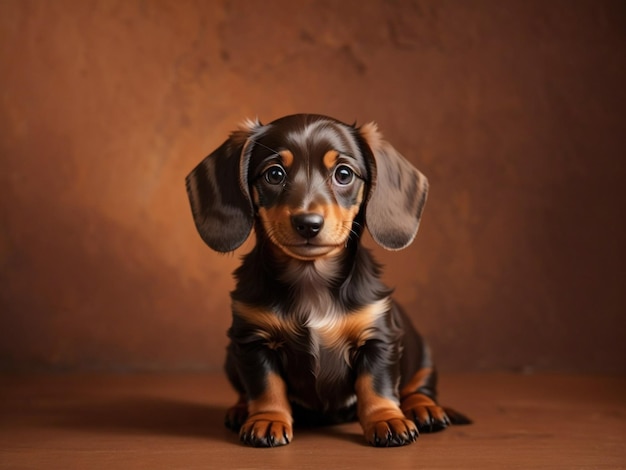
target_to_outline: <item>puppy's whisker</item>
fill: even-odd
[[[354,230],[353,226],[357,226],[361,230],[361,226],[358,222],[354,221],[344,221],[343,224],[343,228],[349,231],[350,236],[346,238],[346,246],[349,240],[349,239],[354,237],[355,239],[358,238],[359,234],[358,232]]]
[[[262,143],[257,140],[253,139],[249,139],[250,141],[256,145],[258,145],[276,154],[280,154],[278,153],[280,152]]]

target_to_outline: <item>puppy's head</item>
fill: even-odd
[[[284,117],[264,126],[258,122],[247,122],[216,150],[202,161],[187,177],[187,189],[196,226],[204,241],[216,251],[225,252],[234,250],[244,242],[257,220],[257,231],[262,230],[269,240],[288,256],[303,260],[312,260],[337,254],[346,246],[350,238],[359,238],[364,222],[374,240],[386,249],[401,249],[411,243],[417,231],[428,188],[427,179],[386,142],[381,137],[373,123],[357,128],[325,116],[301,114]]]

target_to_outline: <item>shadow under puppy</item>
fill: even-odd
[[[427,179],[382,138],[373,122],[357,128],[325,116],[303,114],[287,116],[264,125],[257,121],[246,122],[188,175],[186,182],[194,220],[202,239],[217,252],[232,252],[246,240],[253,227],[257,243],[234,274],[238,284],[231,294],[233,316],[225,372],[240,395],[237,403],[227,412],[226,425],[239,433],[242,442],[259,447],[283,446],[291,441],[293,420],[317,423],[334,423],[359,418],[367,441],[376,446],[401,446],[415,441],[419,432],[439,431],[450,425],[470,422],[464,415],[436,403],[436,374],[427,347],[402,310],[390,298],[391,290],[381,283],[379,267],[359,241],[365,227],[377,243],[387,249],[398,250],[410,245],[416,234],[428,191]]]

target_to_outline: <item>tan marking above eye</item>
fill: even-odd
[[[331,150],[327,152],[326,152],[324,156],[323,157],[323,162],[326,168],[330,170],[334,167],[337,161],[340,153],[335,150]]]
[[[294,156],[292,152],[288,150],[283,150],[279,152],[278,153],[282,160],[284,167],[288,168],[292,166],[294,160]]]

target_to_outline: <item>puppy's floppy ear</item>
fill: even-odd
[[[229,139],[197,165],[186,178],[186,186],[195,224],[200,235],[207,245],[218,252],[227,252],[235,250],[246,240],[252,228],[254,219],[254,211],[247,180],[249,154],[248,149],[250,138],[256,128],[262,125],[258,122],[247,121],[241,128],[230,135]]]
[[[428,190],[428,179],[413,166],[387,142],[383,140],[375,123],[369,123],[359,128],[359,132],[372,152],[368,156],[371,175],[371,184],[365,209],[365,218],[367,227],[374,240],[383,247],[390,250],[399,250],[404,248],[412,242],[418,230],[421,215],[426,201]]]

